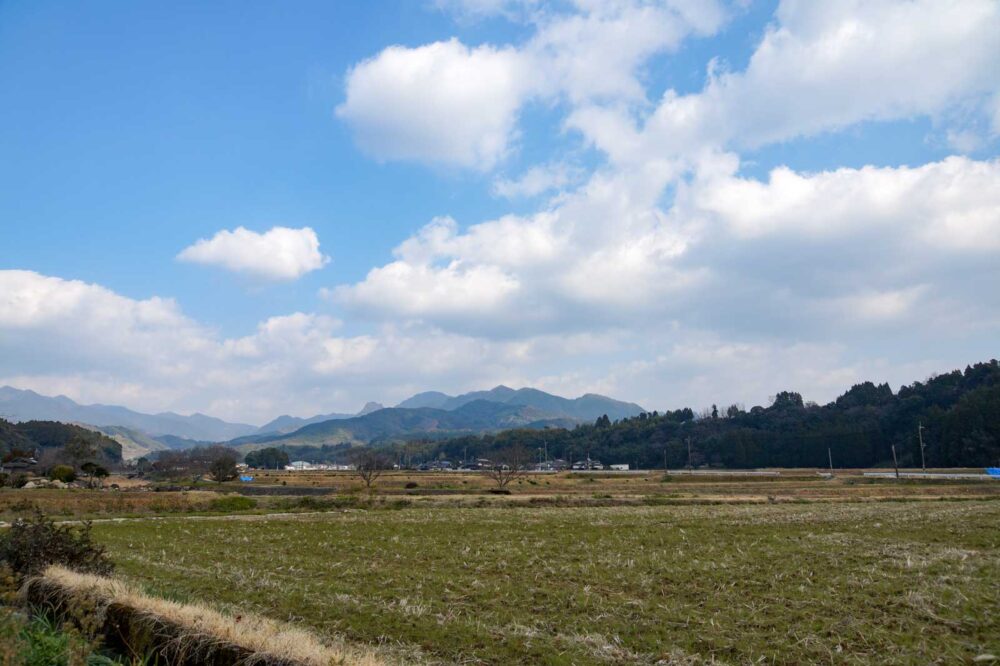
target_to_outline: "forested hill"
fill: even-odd
[[[1000,365],[994,360],[904,386],[895,395],[887,384],[858,383],[832,403],[822,406],[805,404],[799,393],[781,392],[770,407],[755,407],[747,411],[738,407],[718,408],[698,419],[691,409],[649,414],[613,421],[602,417],[597,423],[572,429],[514,430],[483,436],[467,436],[440,442],[428,442],[417,447],[425,457],[461,460],[463,455],[488,457],[492,453],[518,444],[528,448],[533,453],[545,446],[550,458],[580,459],[588,455],[605,463],[627,463],[639,466],[680,468],[688,464],[689,441],[693,465],[709,464],[734,468],[771,467],[827,467],[829,448],[835,467],[866,467],[891,464],[894,444],[901,466],[921,466],[918,427],[922,422],[927,466],[943,467],[1000,465]]]
[[[122,448],[121,444],[97,432],[75,425],[49,421],[28,421],[20,423],[12,423],[0,418],[0,456],[10,457],[38,455],[59,450],[74,440],[83,442],[92,447],[95,458],[103,463],[117,464],[122,461]]]

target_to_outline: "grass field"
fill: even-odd
[[[203,600],[299,623],[324,634],[382,646],[406,661],[507,664],[678,663],[960,663],[1000,651],[1000,502],[969,499],[962,501],[697,504],[664,506],[554,507],[413,507],[396,510],[349,510],[296,517],[243,516],[98,524],[94,531],[119,564],[119,573],[152,591],[182,600]]]
[[[108,481],[122,484],[122,490],[0,489],[0,524],[39,510],[58,519],[80,519],[249,511],[266,512],[311,511],[323,508],[386,504],[449,506],[525,504],[577,505],[712,502],[849,502],[885,500],[1000,499],[1000,481],[897,480],[864,478],[858,470],[839,472],[835,479],[820,478],[813,470],[782,470],[780,476],[750,477],[721,474],[710,476],[665,475],[660,471],[624,474],[590,473],[532,474],[509,485],[510,497],[493,495],[488,491],[495,486],[485,475],[476,473],[446,473],[388,472],[378,480],[373,494],[367,491],[358,477],[348,472],[256,472],[253,484],[200,482],[193,491],[150,492],[150,482],[115,478]],[[247,501],[237,502],[234,494],[255,492]],[[176,487],[176,482],[163,484]]]

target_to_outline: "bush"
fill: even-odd
[[[15,473],[10,477],[9,482],[10,487],[15,488],[21,488],[27,484],[29,479],[27,474],[23,473]]]
[[[103,547],[93,542],[91,538],[91,525],[87,521],[80,526],[58,525],[39,512],[31,519],[17,518],[6,533],[0,534],[0,561],[4,561],[17,576],[24,577],[39,573],[51,564],[58,564],[80,572],[107,575],[113,571],[114,565],[108,558]]]
[[[276,506],[283,510],[291,510],[326,511],[341,508],[356,507],[358,504],[358,498],[351,496],[335,496],[315,497],[305,496],[292,499],[280,501]]]
[[[491,494],[500,495],[511,495],[511,490],[504,488],[492,488],[487,491]]]
[[[57,480],[66,483],[72,483],[76,478],[76,473],[73,467],[68,465],[56,465],[49,471],[48,478],[51,480]]]
[[[405,488],[408,489],[413,489],[417,488],[419,484],[414,481],[410,481],[405,484]]]
[[[257,507],[257,501],[251,498],[242,496],[231,496],[215,499],[210,504],[210,510],[214,511],[225,512],[240,511],[253,509]]]

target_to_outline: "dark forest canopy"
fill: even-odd
[[[867,467],[891,464],[894,444],[901,466],[921,466],[918,426],[923,425],[926,464],[930,467],[980,467],[1000,464],[1000,365],[994,360],[904,386],[895,395],[887,384],[858,383],[832,403],[822,406],[805,403],[799,393],[780,392],[769,407],[754,407],[747,411],[738,406],[712,407],[699,417],[690,409],[645,414],[615,421],[602,417],[596,423],[569,429],[518,429],[480,436],[466,436],[440,441],[416,441],[383,445],[401,459],[416,461],[442,459],[456,461],[486,456],[517,445],[550,458],[577,460],[589,456],[604,463],[624,463],[645,468],[661,467],[678,468],[689,465],[689,441],[692,464],[737,468],[772,467],[827,467],[829,450],[835,467]]]
[[[86,458],[108,464],[119,464],[122,459],[122,448],[119,443],[99,433],[79,426],[51,421],[29,421],[14,423],[0,419],[0,455],[6,458],[38,456],[40,460],[50,465],[62,460],[67,446],[77,445],[80,449],[93,453]]]

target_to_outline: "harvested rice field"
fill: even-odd
[[[509,664],[800,663],[969,663],[1000,654],[1000,501],[960,501],[702,504],[601,506],[410,507],[393,510],[352,509],[298,516],[247,516],[241,520],[178,517],[94,525],[95,537],[107,546],[123,577],[171,600],[207,602],[234,611],[248,611],[297,624],[319,635],[372,645],[404,662]]]

